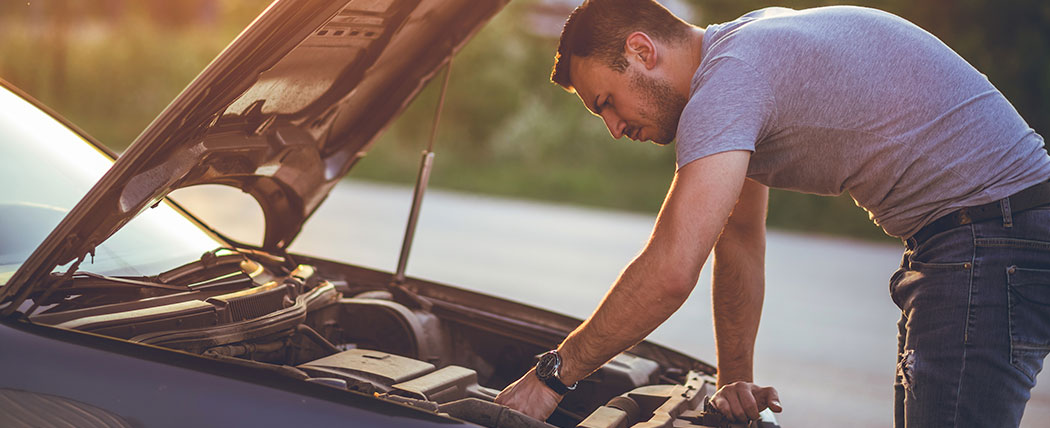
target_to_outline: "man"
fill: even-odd
[[[496,401],[540,419],[548,417],[561,398],[560,393],[642,339],[675,311],[691,292],[708,254],[714,249],[713,302],[719,389],[712,400],[718,409],[737,420],[755,419],[762,409],[782,410],[775,390],[753,384],[752,357],[762,304],[767,186],[831,195],[847,191],[888,234],[906,239],[903,265],[891,278],[892,299],[901,309],[896,396],[897,427],[1017,426],[1050,344],[1050,161],[1042,140],[985,77],[933,36],[901,18],[869,8],[831,7],[800,11],[770,7],[728,23],[699,28],[680,20],[652,0],[588,0],[571,14],[562,33],[551,81],[578,95],[588,110],[604,120],[613,137],[676,144],[678,167],[650,239],[641,253],[627,266],[593,314],[544,360],[544,381],[532,370],[502,392]],[[549,376],[551,363],[561,363]]]

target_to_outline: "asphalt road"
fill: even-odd
[[[756,347],[756,382],[778,387],[786,411],[779,418],[784,427],[887,427],[892,425],[897,309],[888,297],[888,278],[900,263],[901,247],[770,231],[767,246],[767,286],[765,307]],[[431,190],[426,195],[407,274],[524,302],[584,319],[591,312],[621,270],[641,248],[651,230],[655,215],[644,215],[485,197]],[[291,247],[296,252],[391,271],[395,269],[411,199],[411,188],[346,181],[334,190]],[[178,191],[175,197],[208,222],[238,239],[259,243],[262,224],[261,213],[248,196],[229,189],[197,188]],[[713,363],[715,359],[711,324],[708,264],[688,302],[648,338]],[[1050,377],[1044,374],[1030,401],[1022,427],[1045,427],[1050,415]]]

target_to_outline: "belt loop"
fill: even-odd
[[[1003,219],[1003,228],[1012,228],[1013,223],[1012,220],[1012,213],[1010,203],[1010,198],[1008,197],[1002,199],[999,201]]]
[[[915,249],[919,244],[917,236],[919,235],[918,231],[917,233],[906,239],[904,239],[904,243],[906,247],[906,250],[910,251]],[[902,265],[902,267],[906,267],[906,265]]]

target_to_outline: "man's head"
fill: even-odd
[[[651,140],[659,144],[667,144],[675,137],[679,117],[688,99],[675,84],[669,81],[672,49],[688,43],[694,28],[671,13],[653,0],[587,0],[569,16],[562,33],[551,80],[571,92],[576,92],[591,112],[602,117],[614,138],[624,135],[636,140]]]

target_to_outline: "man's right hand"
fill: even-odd
[[[760,419],[759,413],[767,408],[771,409],[773,412],[780,413],[782,409],[777,392],[773,387],[761,387],[752,383],[740,381],[726,385],[719,389],[711,399],[712,404],[724,415],[736,422],[743,422]]]
[[[533,368],[518,380],[507,387],[496,397],[495,403],[509,407],[538,420],[545,421],[557,407],[563,396],[555,392],[537,377]]]

